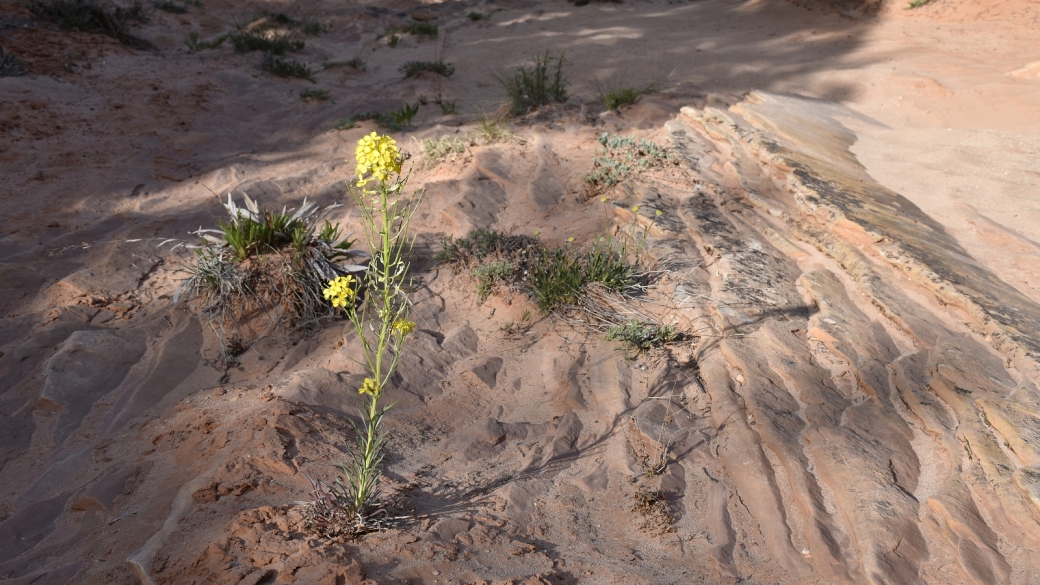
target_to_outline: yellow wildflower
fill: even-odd
[[[415,323],[407,320],[399,319],[394,323],[393,328],[396,332],[400,333],[402,337],[407,335],[413,332],[415,327]]]
[[[633,205],[632,210],[634,213],[638,213],[639,210],[639,206],[634,206]]]
[[[378,395],[380,390],[379,386],[377,382],[374,378],[365,378],[362,386],[359,390],[359,394],[372,394],[373,396]]]
[[[540,235],[540,230],[535,230],[533,234],[536,238],[537,237]]]
[[[658,218],[659,217],[661,216],[663,212],[660,210],[656,210],[655,214]]]
[[[346,307],[348,302],[353,302],[357,292],[352,287],[355,281],[354,276],[348,275],[338,277],[329,282],[328,287],[323,290],[324,298],[330,302],[334,308],[341,307]]]
[[[400,173],[402,165],[400,151],[396,145],[396,141],[387,135],[380,136],[375,131],[359,139],[355,154],[357,164],[356,173],[358,177],[357,186],[363,186],[369,181],[374,179],[380,182],[386,181],[392,173]],[[365,178],[366,173],[371,176]]]
[[[600,200],[601,203],[606,203],[607,199],[606,197],[601,197]]]
[[[574,239],[573,237],[569,237],[567,241],[569,243],[573,243]]]

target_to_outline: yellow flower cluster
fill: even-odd
[[[393,329],[403,337],[413,332],[415,327],[415,322],[407,321],[402,319],[398,319],[393,325]]]
[[[382,182],[388,179],[391,173],[400,173],[402,166],[400,151],[396,145],[396,141],[387,135],[380,136],[375,131],[359,139],[355,154],[357,164],[356,173],[359,179],[356,185],[363,186],[372,179]],[[369,178],[364,178],[366,174],[370,174]]]
[[[365,378],[362,386],[359,390],[359,394],[367,394],[377,395],[379,392],[379,386],[377,382],[374,378]]]
[[[323,295],[326,300],[330,301],[333,307],[346,307],[348,302],[353,302],[356,295],[356,291],[352,286],[355,281],[353,276],[348,275],[335,278],[329,282],[328,287],[323,290]]]

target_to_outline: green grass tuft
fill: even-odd
[[[174,14],[183,14],[188,12],[187,6],[185,5],[178,4],[169,0],[163,0],[155,3],[155,7],[159,10]]]
[[[638,102],[641,96],[641,92],[635,88],[627,87],[613,91],[609,91],[602,94],[601,99],[607,109],[613,111],[624,105],[633,105]]]
[[[300,91],[300,98],[303,100],[328,101],[330,97],[329,90],[323,89],[305,89]]]
[[[248,31],[229,34],[228,38],[232,44],[236,53],[245,53],[253,51],[264,51],[274,55],[283,55],[288,52],[302,50],[305,45],[304,41],[291,39],[287,34],[266,34],[262,31]]]
[[[0,77],[14,77],[27,75],[27,71],[17,56],[11,53],[5,53],[2,47],[0,47]]]
[[[405,127],[410,126],[414,117],[418,112],[419,108],[419,101],[414,104],[410,104],[404,103],[400,109],[391,111],[390,115],[399,127]]]
[[[473,269],[473,274],[478,278],[477,288],[478,302],[482,304],[490,295],[494,287],[497,282],[505,282],[512,278],[513,274],[513,267],[509,262],[503,261],[499,261],[480,265]]]
[[[446,77],[450,77],[454,72],[454,68],[451,64],[447,64],[442,61],[408,61],[401,66],[399,70],[404,73],[406,78],[416,76],[424,72],[431,72]]]
[[[439,105],[443,115],[458,115],[458,107],[456,101],[441,101]]]
[[[514,115],[522,115],[551,102],[564,102],[567,98],[567,88],[569,84],[564,77],[563,70],[566,63],[563,52],[554,56],[549,50],[542,55],[536,55],[528,65],[518,66],[511,71],[500,71],[495,76],[506,92],[511,101],[511,110]]]
[[[260,69],[271,74],[280,77],[305,79],[314,82],[313,77],[314,72],[306,66],[298,61],[287,59],[280,57],[273,57],[270,53],[261,63]]]
[[[192,32],[185,42],[189,49],[189,51],[193,53],[205,49],[213,49],[220,46],[229,37],[226,33],[207,41],[202,40],[197,32]]]

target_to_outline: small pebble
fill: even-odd
[[[436,570],[432,572],[434,576],[439,576],[441,574],[440,571]]]

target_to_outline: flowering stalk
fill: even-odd
[[[357,444],[349,449],[351,459],[343,468],[348,480],[345,494],[360,531],[364,530],[365,522],[377,509],[379,469],[385,435],[379,428],[383,417],[392,405],[380,406],[379,400],[399,364],[403,342],[414,329],[415,323],[409,320],[411,307],[407,294],[409,264],[407,258],[414,240],[409,238],[408,228],[421,195],[406,199],[402,194],[408,178],[401,175],[402,157],[393,138],[372,133],[360,139],[356,150],[358,190],[351,190],[362,214],[361,221],[366,239],[372,252],[372,260],[357,287],[344,276],[330,282],[324,294],[333,305],[343,307],[361,341],[364,365],[369,373],[359,391],[361,399],[361,425],[355,425]],[[377,183],[375,188],[365,188],[372,182]]]

